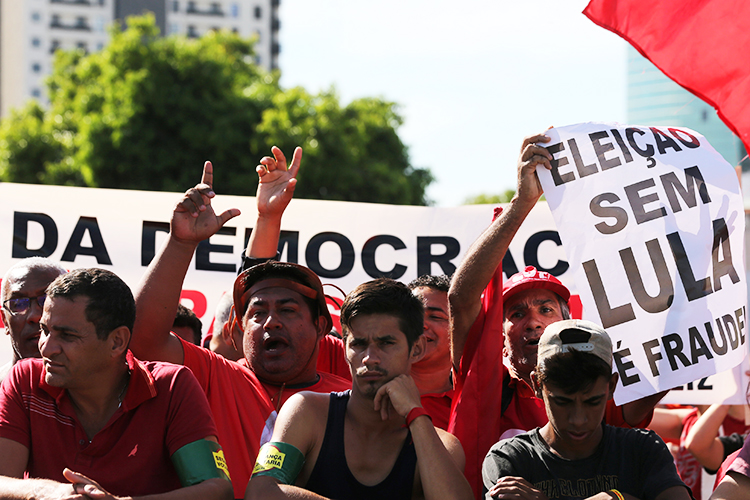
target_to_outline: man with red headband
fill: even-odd
[[[547,418],[543,402],[536,397],[530,386],[530,375],[536,364],[538,341],[548,324],[570,318],[568,302],[570,291],[554,276],[530,266],[503,283],[502,276],[502,260],[513,237],[542,194],[542,189],[536,174],[537,164],[550,169],[551,154],[543,147],[536,144],[550,141],[546,135],[540,134],[524,138],[518,165],[518,188],[508,207],[496,216],[492,223],[471,246],[453,277],[449,294],[451,325],[451,351],[456,389],[462,393],[454,397],[453,410],[449,430],[461,438],[467,457],[466,474],[476,493],[481,492],[481,480],[477,472],[489,447],[497,441],[546,424]],[[654,406],[665,393],[661,393],[618,407],[610,400],[604,419],[610,425],[640,427],[646,426],[650,421]],[[475,412],[492,421],[482,429],[467,424]],[[494,398],[489,406],[484,398]],[[466,440],[473,440],[474,446]]]
[[[331,392],[349,389],[350,381],[317,370],[319,343],[330,330],[332,324],[319,278],[309,269],[295,264],[270,262],[252,266],[276,254],[282,213],[292,197],[303,150],[297,147],[289,170],[284,156],[278,148],[273,148],[274,158],[264,157],[257,169],[260,179],[257,195],[258,218],[250,239],[244,266],[251,266],[236,279],[233,289],[235,316],[243,331],[242,346],[244,359],[233,362],[170,334],[170,325],[179,302],[182,283],[197,245],[214,234],[229,220],[240,213],[234,208],[217,215],[211,207],[213,175],[212,163],[206,162],[201,183],[187,191],[173,212],[168,239],[148,268],[136,292],[137,315],[131,349],[139,359],[166,361],[189,366],[206,393],[217,425],[219,442],[223,445],[236,498],[243,497],[260,445],[270,439],[278,410],[287,398],[299,391]]]

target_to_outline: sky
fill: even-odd
[[[498,194],[515,187],[516,162],[523,137],[549,128],[589,121],[626,122],[626,41],[594,24],[581,13],[588,0],[545,0],[521,2],[513,0],[374,0],[282,0],[279,8],[281,52],[279,62],[283,87],[302,86],[314,93],[334,87],[344,104],[361,97],[378,97],[397,103],[404,122],[398,133],[408,148],[412,166],[429,168],[436,179],[426,193],[434,206],[449,207],[461,205],[468,197],[480,194]]]

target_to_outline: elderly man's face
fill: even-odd
[[[505,336],[503,353],[510,361],[516,375],[528,382],[530,378],[530,374],[536,366],[537,351],[539,339],[547,326],[563,319],[558,295],[548,289],[530,289],[518,293],[512,296],[504,302],[504,332]]]
[[[39,323],[42,313],[42,307],[39,303],[38,297],[43,296],[48,285],[60,275],[59,271],[52,269],[30,268],[22,267],[13,271],[3,288],[6,292],[2,298],[3,305],[2,310],[3,318],[6,328],[6,333],[10,335],[16,361],[25,358],[40,358],[39,345],[40,329]],[[5,303],[9,299],[29,299],[26,311],[12,312],[10,303]],[[23,305],[26,301],[18,304]]]

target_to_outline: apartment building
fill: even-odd
[[[278,41],[279,21],[277,16],[279,0],[98,0],[0,0],[0,116],[5,116],[11,108],[20,106],[31,97],[46,103],[44,79],[51,72],[54,52],[58,49],[79,48],[90,52],[102,49],[108,41],[107,26],[115,20],[119,20],[148,11],[153,13],[162,34],[180,34],[196,38],[211,30],[229,29],[245,37],[256,36],[256,63],[268,69],[277,69],[280,47]]]

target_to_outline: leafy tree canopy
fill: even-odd
[[[506,203],[510,202],[515,194],[515,190],[509,189],[500,194],[481,194],[467,198],[464,202],[465,205],[478,204],[495,204]]]
[[[257,185],[256,164],[275,144],[289,155],[297,144],[305,150],[295,197],[404,204],[426,204],[425,189],[434,180],[429,170],[413,168],[397,132],[402,120],[394,103],[372,98],[358,99],[343,107],[334,89],[313,96],[302,88],[282,89],[276,73],[268,73],[254,64],[252,41],[226,31],[212,32],[196,40],[178,36],[160,37],[152,16],[129,18],[127,30],[116,24],[110,30],[110,43],[101,51],[87,55],[82,50],[56,52],[53,74],[47,80],[50,105],[46,110],[33,101],[0,121],[0,181],[151,190],[183,191],[197,182],[203,160],[210,159],[216,167],[215,185],[221,194],[254,195]]]

